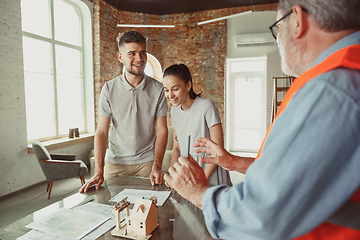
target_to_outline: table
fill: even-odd
[[[93,202],[111,205],[116,204],[108,201],[113,197],[126,188],[131,189],[154,190],[154,191],[165,190],[169,189],[164,185],[151,186],[150,179],[119,175],[105,181],[99,191],[93,187],[84,194],[77,193],[60,201],[31,214],[8,225],[0,229],[0,235],[6,240],[15,239],[23,235],[32,229],[24,227],[35,220],[51,213],[63,207],[70,208],[80,203],[91,196],[94,198]],[[164,205],[158,208],[158,219],[159,225],[154,231],[150,240],[168,240],[173,239],[178,240],[201,239],[212,239],[206,228],[202,211],[190,202],[184,199],[173,190]],[[98,239],[127,239],[122,237],[111,236],[111,230]]]

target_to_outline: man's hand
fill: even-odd
[[[207,157],[203,157],[199,160],[203,163],[210,164],[216,164],[229,171],[237,171],[242,173],[246,173],[246,171],[250,165],[254,162],[254,158],[248,158],[236,156],[233,155],[228,152],[222,147],[211,140],[206,138],[197,138],[197,143],[194,144],[194,147],[199,148],[194,150],[197,153],[206,153],[211,155]]]
[[[211,163],[219,165],[225,169],[229,171],[235,170],[233,165],[234,161],[232,159],[232,155],[229,153],[222,147],[211,140],[206,138],[197,138],[197,143],[194,144],[194,147],[196,147],[195,152],[198,153],[206,153],[210,155],[211,156],[201,158],[201,162],[206,163]]]
[[[176,190],[181,196],[195,204],[198,208],[202,209],[202,198],[204,193],[210,186],[203,170],[193,158],[190,155],[189,158],[181,157],[177,160],[179,161],[174,164],[174,167],[169,167],[169,173],[164,176],[165,181],[168,186]]]
[[[95,188],[98,189],[99,189],[101,185],[104,181],[104,178],[102,174],[95,174],[90,180],[83,185],[79,191],[81,193],[86,193],[89,188],[90,187],[95,184],[96,184]]]
[[[150,174],[150,179],[152,186],[159,184],[165,183],[164,182],[164,175],[161,170],[157,167],[153,166],[152,170]]]

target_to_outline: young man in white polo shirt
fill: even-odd
[[[117,55],[125,70],[123,74],[105,83],[100,94],[98,126],[96,131],[94,143],[95,147],[95,174],[80,190],[80,192],[86,192],[89,187],[96,183],[96,190],[107,179],[118,174],[146,177],[150,177],[151,185],[163,183],[163,176],[161,170],[162,162],[166,147],[168,134],[167,123],[167,103],[162,84],[156,80],[144,74],[145,65],[147,61],[146,40],[141,34],[135,31],[131,31],[123,34],[118,39],[119,52]],[[110,138],[108,138],[109,130],[110,126]]]

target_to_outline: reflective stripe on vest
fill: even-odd
[[[297,240],[314,239],[318,240],[321,239],[331,240],[346,239],[360,239],[360,189],[358,189],[354,196],[331,216],[328,221],[322,224],[309,233],[297,238]],[[360,44],[353,45],[343,48],[335,52],[329,56],[323,61],[310,69],[295,79],[286,94],[278,110],[274,120],[268,130],[257,155],[256,159],[260,158],[261,156],[262,149],[267,137],[271,130],[274,123],[278,117],[286,107],[298,90],[306,84],[310,80],[324,73],[336,68],[341,67],[360,70]],[[336,225],[329,226],[329,223]],[[332,233],[330,229],[335,229]],[[342,237],[337,236],[337,234],[341,235]],[[344,238],[343,236],[348,236]]]

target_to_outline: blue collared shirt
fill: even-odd
[[[210,187],[205,193],[202,199],[205,222],[210,233],[213,238],[254,240],[263,239],[269,240],[290,239],[306,234],[325,221],[343,204],[353,195],[360,186],[360,71],[346,68],[338,68],[313,78],[299,90],[275,122],[269,135],[263,147],[261,157],[251,165],[247,171],[244,182],[231,187],[223,186]],[[312,66],[321,62],[332,53],[347,46],[360,43],[360,30],[340,40],[325,51],[316,59]]]

